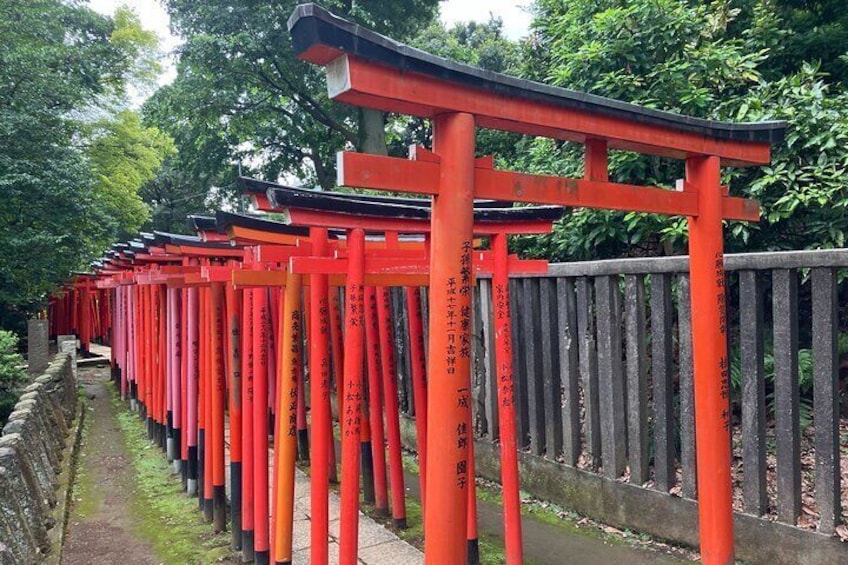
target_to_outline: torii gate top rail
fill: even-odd
[[[704,563],[727,565],[734,562],[730,468],[726,322],[722,230],[722,219],[758,220],[760,212],[755,201],[731,197],[721,184],[721,166],[750,166],[769,163],[771,144],[781,141],[786,124],[779,122],[733,124],[688,117],[517,79],[453,63],[411,48],[339,18],[313,5],[298,6],[288,23],[297,57],[326,67],[329,99],[357,106],[433,119],[433,148],[412,154],[408,160],[346,152],[339,154],[339,185],[433,195],[432,216],[430,301],[435,313],[469,305],[470,292],[456,297],[455,286],[468,269],[474,198],[623,210],[687,216],[689,223],[698,474],[701,550]],[[470,359],[450,356],[452,335],[445,320],[434,316],[429,348],[428,429],[428,448],[425,530],[425,555],[428,564],[463,564],[466,556],[467,475],[470,454],[463,436],[472,415],[463,399],[470,386]],[[492,163],[475,159],[475,131],[478,126],[583,143],[586,147],[583,180],[494,170]],[[686,177],[678,191],[608,182],[608,150],[612,148],[686,160]],[[605,409],[621,415],[624,404],[624,389],[605,380]],[[604,451],[604,470],[608,459],[617,473],[624,449],[608,439]],[[597,328],[616,343],[617,328]],[[608,284],[602,296],[612,304],[617,298]],[[521,563],[518,535],[516,549],[510,562]],[[468,340],[468,332],[462,329],[457,337]]]
[[[591,139],[606,140],[609,147],[677,158],[698,154],[719,156],[725,165],[746,166],[768,163],[770,145],[782,141],[785,122],[732,123],[691,117],[525,80],[452,62],[397,42],[332,14],[313,4],[297,6],[288,22],[295,51],[299,58],[327,67],[328,90],[331,98],[351,104],[411,115],[430,117],[445,111],[467,112],[476,116],[477,126],[581,142]]]

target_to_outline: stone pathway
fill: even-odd
[[[111,401],[113,392],[108,380],[108,368],[81,372],[80,380],[89,398],[91,428],[82,451],[79,473],[87,483],[97,485],[88,495],[92,498],[74,508],[69,525],[63,561],[67,565],[87,564],[106,565],[115,563],[158,564],[151,548],[136,532],[127,493],[133,480],[132,468],[122,441],[115,441],[120,432]],[[621,563],[672,565],[683,561],[656,552],[609,544],[609,542],[525,517],[523,530],[526,558],[538,564],[569,562],[592,564]],[[359,563],[363,565],[418,565],[424,562],[423,554],[380,524],[360,513],[359,534]],[[308,565],[310,561],[310,485],[308,476],[298,469],[295,482],[293,565]],[[478,504],[480,530],[493,537],[501,537],[502,508],[481,499]],[[330,564],[339,563],[339,496],[331,490],[329,498]],[[410,496],[418,497],[418,478],[407,474],[406,481]],[[108,358],[108,348],[95,352]],[[229,463],[227,459],[227,488],[229,496]],[[273,462],[273,449],[268,459]],[[229,428],[225,440],[229,443]]]
[[[359,562],[364,565],[417,565],[425,563],[423,553],[400,538],[390,530],[360,512],[359,527]],[[308,475],[297,469],[295,480],[295,496],[293,542],[293,565],[310,565],[311,534],[310,485]],[[329,564],[335,565],[339,563],[340,498],[337,493],[329,491]],[[229,460],[228,455],[226,460],[227,468],[227,493],[229,498]],[[273,462],[273,449],[269,449],[269,462]],[[226,431],[227,444],[229,444],[229,427]],[[269,478],[274,472],[269,468]],[[269,505],[273,503],[273,499],[269,499]]]
[[[62,561],[63,565],[111,565],[115,564],[158,565],[163,562],[155,556],[150,544],[138,533],[138,525],[131,508],[130,494],[134,481],[134,468],[120,436],[121,432],[111,400],[113,390],[108,378],[108,367],[80,371],[80,381],[87,397],[90,426],[80,456],[77,481],[83,487],[75,492],[75,497],[85,499],[76,501],[70,515]],[[360,513],[359,536],[359,563],[366,565],[418,565],[424,562],[422,553],[396,536],[393,532]],[[310,564],[310,501],[309,478],[299,470],[296,474],[293,551],[293,565],[306,565]],[[339,563],[339,496],[331,490],[329,500],[330,564]],[[101,347],[96,351],[91,352],[109,358],[108,348]],[[273,462],[273,449],[268,459]]]
[[[133,466],[120,436],[121,432],[111,401],[112,392],[108,380],[108,369],[104,376],[100,370],[79,372],[79,380],[87,396],[89,430],[86,434],[79,459],[74,496],[76,500],[70,513],[62,558],[63,565],[112,565],[120,563],[144,565],[160,565],[160,561],[156,559],[149,544],[139,536],[131,507],[130,495],[134,478]]]
[[[368,565],[390,564],[395,565],[413,565],[424,564],[423,554],[417,549],[400,539],[391,531],[360,513],[359,530],[359,562]],[[309,504],[310,500],[309,479],[302,473],[298,471],[295,484],[295,525],[294,529],[293,558],[294,564],[310,564],[309,554],[310,540]],[[330,563],[338,563],[339,514],[340,506],[339,496],[331,492],[329,500],[329,532],[331,540],[329,548]]]

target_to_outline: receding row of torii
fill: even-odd
[[[123,393],[137,401],[149,423],[151,437],[160,437],[218,529],[226,526],[225,458],[231,461],[230,514],[235,542],[257,562],[291,563],[293,487],[296,454],[310,459],[312,563],[328,563],[328,483],[339,478],[341,497],[340,561],[356,564],[359,497],[391,512],[398,527],[406,523],[389,287],[405,288],[424,516],[426,562],[439,565],[475,562],[477,536],[470,392],[472,296],[479,273],[492,275],[506,554],[509,563],[522,563],[515,420],[509,312],[508,276],[547,272],[545,262],[523,261],[507,254],[507,235],[547,232],[567,205],[688,216],[690,261],[701,555],[705,564],[734,562],[726,372],[722,222],[727,219],[757,221],[757,202],[731,197],[721,183],[721,167],[768,164],[771,144],[782,140],[784,123],[730,124],[680,116],[470,68],[414,50],[308,4],[297,7],[288,23],[295,51],[303,59],[326,67],[329,96],[335,101],[433,120],[433,148],[412,147],[408,159],[344,152],[339,155],[339,185],[422,195],[415,199],[304,191],[244,178],[241,185],[259,210],[281,213],[282,221],[221,213],[214,219],[195,218],[199,236],[152,234],[116,247],[89,275],[79,275],[68,293],[52,302],[54,332],[78,330],[84,343],[93,335],[109,336]],[[491,158],[475,158],[475,131],[478,126],[583,143],[586,148],[582,180],[495,170]],[[685,160],[687,177],[673,190],[608,182],[608,150],[621,149]],[[337,474],[331,400],[335,397],[342,472]],[[268,437],[273,437],[274,456],[269,477]],[[423,291],[428,305],[428,324],[421,318]],[[538,205],[513,209],[512,201]],[[229,422],[229,448],[225,442],[225,421]]]

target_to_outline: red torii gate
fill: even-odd
[[[352,243],[356,234],[358,250],[345,249],[341,258],[317,257],[292,257],[290,266],[292,273],[353,277],[356,270],[364,283],[370,278],[383,278],[377,285],[407,286],[411,284],[429,285],[429,266],[427,254],[423,248],[406,253],[397,248],[397,232],[429,234],[430,201],[422,200],[363,196],[356,199],[344,194],[309,191],[243,179],[250,192],[257,184],[260,191],[251,191],[260,209],[281,213],[290,224],[348,229]],[[561,207],[495,208],[504,204],[495,202],[476,202],[472,232],[493,237],[495,252],[475,252],[473,262],[469,253],[468,275],[481,270],[494,274],[500,288],[505,289],[508,271],[541,272],[547,261],[522,261],[506,254],[506,233],[548,233],[563,211]],[[514,426],[510,430],[505,426],[503,431],[504,445],[512,447],[512,458],[507,452],[502,467],[504,478],[504,495],[507,512],[505,518],[508,551],[520,556],[520,520]],[[342,505],[342,558],[345,563],[356,558],[356,494],[359,488],[353,483],[357,461],[348,461],[343,454]],[[385,232],[386,249],[368,251],[368,257],[360,257],[365,251],[362,230]],[[313,516],[313,560],[326,561],[326,542],[322,542],[321,523]],[[466,529],[469,554],[477,552],[476,507],[469,506],[469,523]],[[509,357],[509,316],[501,315],[506,325],[498,337],[498,358]],[[510,359],[499,364],[499,388],[508,387],[512,395]],[[349,298],[348,326],[353,311],[361,315],[367,308],[362,304],[363,292],[349,289],[357,299]],[[473,465],[470,459],[466,474],[469,500],[474,502]],[[355,454],[348,442],[357,438],[344,432],[343,453]],[[312,494],[320,493],[325,486],[322,480],[313,480]],[[512,401],[502,403],[503,410],[512,413]],[[508,309],[508,299],[502,295],[499,302]],[[390,450],[399,455],[399,444],[393,449],[390,435]],[[360,349],[351,345],[344,346],[347,351]],[[469,428],[462,433],[466,442]],[[398,481],[392,480],[393,492]],[[427,434],[420,434],[422,444]],[[326,496],[318,494],[318,500]]]
[[[757,203],[725,195],[720,183],[720,166],[748,166],[769,163],[770,145],[782,139],[784,123],[734,124],[692,118],[526,81],[453,63],[408,47],[331,14],[312,4],[298,6],[287,23],[299,58],[327,67],[328,97],[349,104],[433,119],[433,151],[405,160],[349,153],[339,155],[339,183],[345,186],[433,194],[430,304],[434,313],[470,305],[470,292],[458,304],[447,301],[457,284],[468,284],[462,277],[472,240],[472,201],[477,198],[639,211],[689,217],[693,337],[701,551],[704,563],[725,564],[734,562],[730,468],[728,394],[722,227],[722,219],[758,220]],[[456,439],[456,430],[469,422],[470,412],[458,399],[469,383],[470,358],[447,365],[447,333],[443,319],[433,315],[430,336],[428,427],[429,452],[425,550],[427,564],[465,564],[465,526],[467,497],[460,476],[468,464],[468,450]],[[479,126],[584,143],[586,147],[584,179],[572,179],[498,171],[474,162],[475,128]],[[686,177],[681,192],[608,182],[607,151],[612,148],[686,160]]]

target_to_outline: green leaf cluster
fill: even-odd
[[[113,18],[96,13],[81,2],[53,0],[10,0],[0,3],[0,29],[4,45],[0,53],[0,327],[21,329],[21,318],[44,308],[47,295],[68,279],[71,272],[81,268],[122,232],[137,229],[148,213],[137,197],[138,188],[149,178],[170,150],[168,141],[154,130],[143,128],[132,111],[114,111],[123,104],[128,85],[150,79],[156,71],[156,36],[142,29],[136,15],[123,8]]]
[[[7,419],[17,401],[19,389],[26,379],[26,375],[23,369],[24,359],[17,350],[18,338],[14,333],[4,330],[0,330],[0,428]]]
[[[708,3],[682,0],[536,0],[532,39],[525,45],[523,75],[560,86],[692,116],[733,121],[787,120],[787,140],[774,148],[770,167],[726,171],[724,180],[735,194],[760,199],[764,212],[760,224],[731,223],[728,228],[727,250],[793,249],[844,246],[848,200],[848,178],[844,175],[848,156],[848,107],[842,75],[828,77],[821,68],[840,69],[840,58],[848,49],[845,43],[828,50],[800,49],[799,45],[812,45],[822,33],[823,14],[837,14],[828,25],[827,37],[840,37],[848,28],[845,18],[826,2],[816,6],[783,0],[716,0]],[[527,253],[560,260],[685,253],[688,239],[686,220],[643,214],[577,209],[569,211],[550,237],[518,240],[514,246]],[[682,162],[613,150],[610,155],[610,179],[625,183],[669,187],[684,176]],[[516,168],[537,173],[582,175],[582,146],[545,139],[523,140],[522,156],[511,164]]]
[[[280,178],[329,188],[335,184],[335,152],[345,148],[368,148],[373,142],[379,151],[385,151],[383,114],[371,115],[356,108],[328,101],[323,70],[295,58],[286,21],[298,2],[291,0],[276,2],[249,0],[236,3],[222,0],[168,0],[165,4],[173,26],[184,38],[175,82],[157,92],[143,108],[147,121],[172,135],[180,154],[180,165],[195,185],[186,190],[225,194],[234,187],[234,178],[240,166],[244,172],[275,180]],[[354,2],[337,0],[321,3],[326,9],[402,40],[428,24],[436,14],[437,0],[368,1]]]

